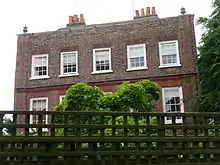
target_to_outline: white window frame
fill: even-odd
[[[92,74],[109,73],[114,71],[112,69],[111,58],[111,48],[96,48],[98,49],[93,49],[93,70]],[[109,52],[109,70],[100,71],[96,71],[96,53],[95,55],[96,51],[100,51],[104,50],[102,51],[108,50]]]
[[[127,45],[127,67],[128,67],[126,71],[140,70],[147,69],[148,69],[147,64],[147,59],[146,55],[147,57],[146,52],[146,44],[137,44],[133,45]],[[139,47],[142,46],[144,50],[144,66],[142,67],[135,68],[131,68],[130,57],[130,48],[137,47]]]
[[[173,67],[177,67],[181,66],[180,59],[179,51],[179,47],[178,40],[172,40],[168,41],[164,41],[158,42],[159,48],[159,54],[160,64],[159,68]],[[169,43],[175,43],[176,45],[176,51],[177,59],[177,63],[173,64],[163,64],[162,55],[161,45],[163,44],[167,44]]]
[[[180,113],[184,113],[184,108],[183,97],[183,93],[182,86],[178,86],[180,87],[166,87],[162,88],[162,96],[163,112],[166,113],[170,113],[166,111],[165,96],[165,90],[178,89],[179,91],[180,103],[181,101],[180,107],[180,111],[181,109]],[[165,119],[165,124],[172,124],[172,120],[168,119],[167,118],[166,116]],[[180,119],[176,119],[175,122],[177,124],[183,123],[183,121],[182,116]]]
[[[60,57],[60,73],[59,77],[74,76],[75,76],[79,75],[78,70],[78,51],[72,51],[68,52],[61,52]],[[67,54],[71,54],[69,55],[74,54],[76,55],[76,72],[64,73],[63,72],[63,56]]]
[[[33,105],[33,101],[44,100],[46,100],[46,111],[48,111],[48,97],[40,97],[36,98],[30,98],[30,109],[28,110],[33,111],[33,107],[32,109]],[[30,115],[30,122],[29,120],[30,124],[33,124],[33,117],[34,116]],[[30,127],[30,132],[36,131],[36,128],[32,128],[32,130]],[[46,128],[42,128],[42,131],[45,132],[49,129]],[[46,124],[48,124],[48,115],[46,115]]]
[[[35,79],[42,79],[49,78],[48,74],[49,76],[49,69],[48,71],[49,68],[48,66],[49,62],[48,64],[49,59],[48,58],[48,54],[41,54],[39,55],[32,55],[32,59],[31,70],[31,76],[30,80]],[[33,68],[35,68],[34,64],[35,60],[35,58],[40,57],[45,57],[46,55],[47,61],[47,75],[39,76],[34,76],[35,69]]]
[[[60,95],[59,99],[59,103],[61,103],[63,99],[66,95]]]

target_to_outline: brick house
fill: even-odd
[[[100,87],[105,92],[114,92],[123,81],[128,81],[133,82],[145,79],[151,80],[159,84],[162,88],[160,100],[158,102],[156,110],[166,112],[183,112],[189,110],[189,105],[188,100],[196,94],[196,71],[195,67],[196,49],[194,26],[194,15],[190,14],[185,14],[183,9],[180,15],[166,18],[159,18],[156,13],[155,7],[147,7],[146,10],[137,11],[133,20],[126,21],[92,25],[86,25],[83,14],[79,17],[76,15],[69,17],[69,22],[66,27],[53,31],[37,33],[18,34],[16,67],[15,76],[15,91],[14,106],[15,110],[29,110],[38,109],[53,110],[53,107],[59,103],[68,88],[75,83],[83,82]]]

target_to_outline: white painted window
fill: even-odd
[[[159,48],[160,64],[160,68],[166,67],[170,67],[181,66],[180,61],[179,54],[178,41],[176,40],[172,40],[174,41],[167,41],[159,42]]]
[[[30,111],[47,111],[48,109],[48,98],[46,97],[43,97],[39,98],[31,98],[30,101]],[[38,115],[31,115],[30,118],[30,123],[33,124],[38,124],[39,120],[38,122]],[[43,117],[43,124],[47,124],[48,122],[48,117],[49,116],[45,115]]]
[[[100,73],[113,72],[111,66],[111,48],[101,48],[99,49],[93,49],[93,73]]]
[[[48,54],[44,54],[40,55],[33,55],[32,58],[32,67],[31,78],[29,79],[47,78],[49,78],[48,75]]]
[[[60,70],[60,74],[61,78],[63,76],[69,76],[78,75],[78,52],[76,51],[72,52],[62,52],[61,55]]]
[[[60,99],[59,100],[61,104],[62,100],[65,98],[65,95],[60,95]]]
[[[147,69],[146,51],[146,45],[144,44],[139,44],[137,45],[128,45],[127,48],[127,57],[128,67],[127,71],[132,70]]]
[[[182,113],[184,112],[183,97],[182,91],[182,87],[169,87],[165,88],[162,88],[163,107],[163,112],[168,113]],[[166,117],[165,119],[165,123],[170,124],[172,123],[172,117]],[[175,123],[182,123],[182,117],[176,117]]]

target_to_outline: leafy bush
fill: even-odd
[[[153,106],[155,101],[159,99],[160,87],[155,83],[148,80],[145,80],[134,83],[124,82],[115,93],[111,94],[104,94],[98,87],[94,87],[81,83],[72,86],[67,92],[65,97],[61,103],[55,107],[55,111],[122,111],[145,112],[149,112],[153,111]]]
[[[134,83],[124,82],[115,93],[115,97],[118,107],[119,110],[124,111],[143,112],[149,112],[153,111],[153,102],[159,99],[160,88],[157,84],[152,82],[148,80],[143,80],[145,81],[141,81]]]
[[[199,81],[200,95],[198,102],[199,111],[214,112],[219,112],[220,110],[220,98],[219,100],[220,92],[220,82],[219,84],[220,78],[220,0],[214,0],[213,5],[213,11],[211,15],[207,18],[201,17],[198,21],[199,24],[203,25],[203,28],[205,28],[205,31],[202,36],[199,48],[199,53],[197,57],[197,62],[196,60]]]
[[[98,87],[94,87],[87,85],[83,83],[79,83],[77,84],[72,86],[67,92],[65,97],[61,103],[57,106],[56,105],[55,110],[60,111],[95,111],[99,110],[98,101],[104,94]]]
[[[65,97],[61,103],[55,107],[55,111],[119,111],[142,112],[149,112],[153,111],[154,107],[154,102],[159,99],[160,87],[155,83],[148,80],[144,80],[134,83],[124,82],[115,93],[111,94],[104,94],[99,88],[90,86],[83,83],[80,83],[72,86],[67,92]],[[74,124],[76,121],[76,117],[69,115],[68,118],[68,123],[66,123],[63,116],[56,116],[56,123],[62,124],[63,123],[70,124]],[[88,117],[79,116],[78,121],[79,124],[88,124]],[[123,124],[124,120],[122,115],[116,118],[116,124]],[[105,116],[104,123],[108,125],[112,122],[112,119]],[[134,124],[135,120],[133,117],[128,117],[128,124]],[[145,124],[146,124],[146,119],[140,119],[139,122]],[[110,130],[106,129],[104,134],[108,135],[111,133]],[[74,130],[69,129],[68,134],[75,134]],[[93,117],[92,120],[98,122],[95,124],[100,124],[96,117]],[[155,124],[156,120],[153,118],[149,121]],[[121,136],[121,131],[117,130],[116,134]],[[85,129],[82,134],[86,134],[89,132]],[[132,131],[128,134],[134,135],[134,131]],[[61,135],[62,134],[63,130],[60,130]],[[99,134],[99,132],[94,132],[95,134]]]

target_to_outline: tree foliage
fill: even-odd
[[[124,82],[115,93],[111,94],[104,94],[98,87],[94,87],[81,83],[74,85],[68,90],[64,99],[59,105],[55,107],[55,110],[60,111],[126,111],[145,112],[149,112],[153,110],[154,101],[159,100],[160,87],[155,83],[148,80],[145,80],[134,83]]]
[[[55,107],[55,110],[70,111],[95,111],[99,110],[98,104],[98,100],[105,94],[97,87],[94,87],[87,85],[83,83],[79,83],[75,85],[74,85],[68,90],[64,99],[59,105]]]
[[[10,136],[11,135],[13,130],[12,127],[6,127],[3,131],[3,135],[6,136]],[[8,125],[13,123],[13,121],[9,118],[4,118],[4,121],[3,119],[4,124],[8,124]]]
[[[134,83],[124,82],[115,93],[111,94],[104,94],[99,88],[90,86],[83,83],[80,83],[72,86],[67,92],[65,97],[61,103],[55,107],[55,111],[120,111],[143,112],[149,112],[153,111],[154,106],[154,102],[159,99],[160,87],[155,83],[148,80],[144,80]],[[72,124],[79,121],[79,124],[89,124],[88,117],[80,116],[79,117],[68,115],[68,124]],[[56,123],[63,124],[61,123],[66,123],[63,116],[56,116]],[[116,123],[123,124],[123,116],[118,116],[116,119]],[[112,122],[112,119],[105,116],[104,123],[108,125]],[[129,116],[128,120],[128,124],[134,124],[134,118]],[[143,117],[139,122],[146,125],[146,121]],[[75,134],[75,130],[69,129],[68,134]],[[150,122],[151,124],[155,124],[156,122],[155,118],[152,118]],[[93,123],[98,121],[95,115],[92,119]],[[111,133],[107,128],[104,133],[107,135]],[[82,134],[88,134],[87,130],[83,130]],[[93,134],[100,134],[96,130]],[[62,135],[63,130],[59,130]],[[131,130],[130,134],[135,134]],[[116,133],[119,135],[120,131]],[[99,122],[95,124],[100,124]]]
[[[213,4],[214,10],[210,16],[209,18],[200,18],[197,23],[201,24],[205,28],[205,32],[202,36],[200,45],[199,50],[199,54],[197,60],[197,67],[199,75],[200,91],[201,97],[199,101],[200,103],[200,110],[205,111],[220,111],[220,98],[219,100],[220,94],[220,40],[220,0],[215,0]]]
[[[153,104],[155,100],[158,100],[159,96],[160,90],[159,86],[157,84],[147,80],[143,81],[141,81],[134,83],[124,82],[116,92],[115,95],[117,102],[118,108],[119,108],[124,111],[128,111],[132,110],[134,112],[150,112],[154,109]]]

